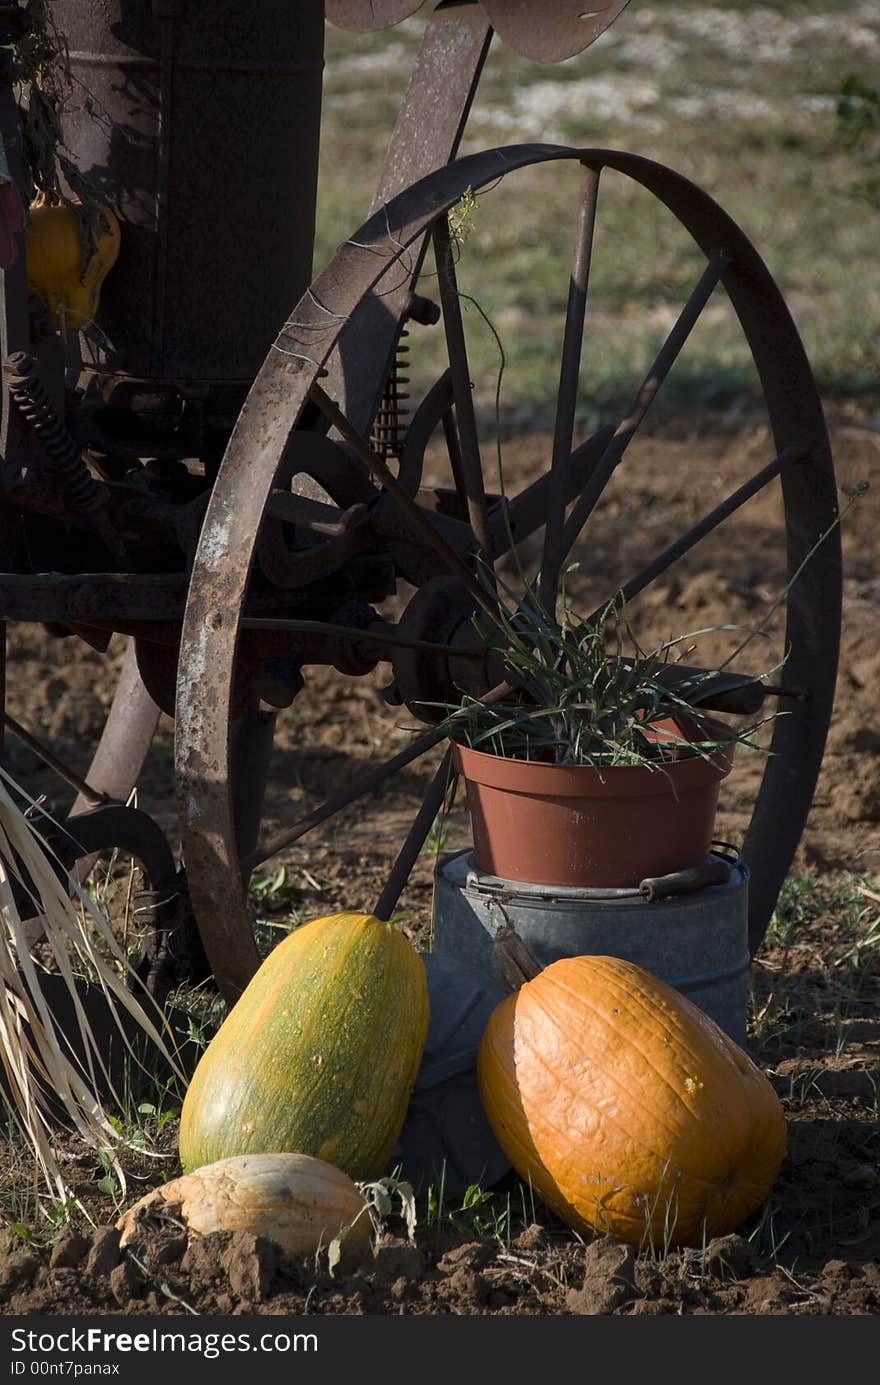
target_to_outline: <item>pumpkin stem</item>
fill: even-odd
[[[517,991],[527,982],[535,978],[544,968],[535,958],[526,946],[511,924],[507,922],[498,929],[493,945],[492,956],[492,969],[494,978],[500,986],[511,993]]]

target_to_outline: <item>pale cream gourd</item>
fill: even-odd
[[[244,1230],[278,1243],[289,1256],[312,1254],[342,1234],[346,1247],[367,1246],[374,1232],[366,1200],[353,1181],[337,1168],[323,1161],[297,1152],[233,1155],[166,1183],[143,1197],[117,1220],[123,1247],[136,1239],[144,1219],[167,1210],[182,1219],[190,1236]]]

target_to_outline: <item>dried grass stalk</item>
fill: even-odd
[[[114,1101],[121,1105],[105,1060],[92,1032],[76,984],[75,959],[86,966],[102,992],[134,1064],[140,1062],[121,1026],[121,1010],[127,1013],[174,1072],[183,1079],[169,1025],[145,992],[143,1004],[125,985],[133,972],[104,913],[73,880],[66,892],[52,851],[36,826],[35,814],[48,815],[0,768],[0,987],[0,1059],[9,1090],[0,1093],[13,1121],[28,1142],[51,1197],[65,1203],[71,1196],[57,1158],[54,1134],[58,1120],[51,1107],[60,1099],[73,1130],[88,1146],[110,1158],[121,1187],[125,1189],[125,1176],[118,1155],[121,1137],[97,1094],[99,1072]],[[84,1058],[79,1061],[55,1021],[40,985],[40,970],[30,953],[13,888],[13,878],[28,892],[44,921],[47,948],[69,992],[77,1022]],[[27,813],[21,809],[9,789],[30,805]]]

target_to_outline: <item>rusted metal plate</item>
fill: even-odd
[[[554,62],[573,56],[589,46],[616,18],[629,1],[573,0],[482,0],[482,8],[502,39],[523,56],[541,61]],[[422,0],[326,0],[326,18],[341,28],[363,31],[383,29],[401,22],[422,7]]]
[[[438,10],[428,24],[387,151],[371,210],[376,211],[419,179],[455,158],[489,47],[492,30],[484,13],[477,4]],[[326,390],[338,401],[349,419],[362,434],[369,434],[387,382],[400,327],[420,265],[425,243],[421,240],[412,245],[406,258],[395,261],[393,277],[385,280],[359,307],[358,318],[340,333],[327,365]]]
[[[365,32],[389,27],[405,19],[422,7],[423,0],[361,0],[326,0],[326,19],[341,28]]]
[[[191,0],[159,8],[149,0],[52,0],[53,20],[67,39],[74,88],[86,98],[71,101],[64,115],[64,140],[78,167],[90,175],[121,220],[122,236],[119,258],[103,289],[97,327],[87,330],[86,356],[106,394],[120,390],[124,405],[134,407],[139,391],[130,389],[131,377],[192,392],[210,390],[224,409],[226,395],[234,397],[233,419],[277,328],[279,312],[304,290],[311,276],[320,120],[324,27],[322,0],[262,0],[255,6],[236,0]]]
[[[482,0],[483,6],[501,39],[523,56],[540,61],[555,62],[568,58],[584,50],[614,21],[629,0],[609,0],[608,4],[595,0],[533,0]]]

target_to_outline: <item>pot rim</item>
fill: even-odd
[[[600,766],[560,764],[504,757],[452,742],[454,766],[464,779],[492,788],[528,795],[552,797],[629,797],[665,795],[671,797],[724,779],[733,767],[735,741],[715,751],[707,758],[697,753],[658,763],[656,767],[628,764]]]

